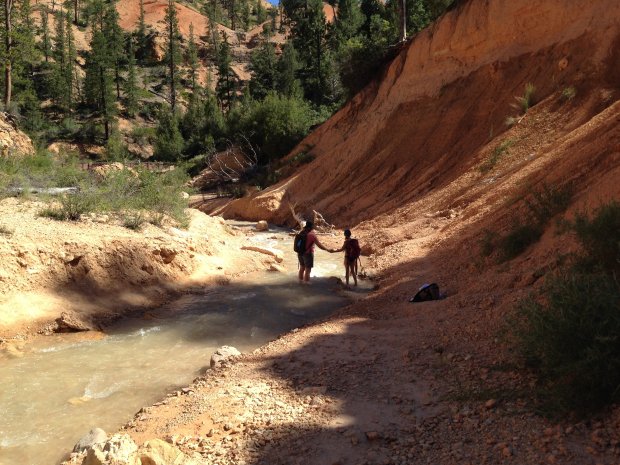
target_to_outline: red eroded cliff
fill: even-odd
[[[412,40],[376,81],[355,97],[341,110],[299,144],[292,152],[309,151],[317,157],[291,177],[254,196],[235,201],[223,211],[225,216],[268,220],[278,223],[290,221],[289,201],[302,213],[317,209],[331,222],[340,225],[353,225],[416,203],[418,209],[431,211],[458,206],[453,204],[439,205],[436,197],[455,200],[470,188],[493,184],[497,173],[481,173],[479,168],[493,148],[513,133],[518,133],[525,157],[534,154],[538,163],[524,171],[522,164],[511,171],[528,177],[540,172],[553,176],[556,156],[560,156],[567,171],[555,177],[573,176],[577,170],[588,170],[583,157],[594,150],[590,143],[595,140],[597,147],[610,156],[608,173],[618,168],[617,151],[618,124],[613,124],[603,132],[600,125],[618,119],[618,89],[620,81],[620,3],[614,0],[589,1],[535,0],[471,0],[462,3]],[[506,118],[519,112],[513,108],[516,96],[523,95],[526,83],[535,85],[535,107],[512,129],[505,125]],[[560,105],[561,93],[568,88],[575,89],[577,96],[569,105]],[[554,121],[552,129],[535,124],[540,119]],[[559,146],[564,148],[564,152],[551,154]],[[581,142],[563,144],[575,137]],[[584,182],[599,182],[586,176]],[[606,111],[604,118],[592,118]]]

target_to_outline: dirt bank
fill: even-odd
[[[94,328],[133,309],[159,305],[180,292],[191,290],[194,286],[213,285],[232,279],[238,274],[270,265],[276,259],[263,254],[242,250],[245,235],[225,224],[221,218],[212,218],[195,210],[189,210],[191,219],[188,231],[168,226],[160,227],[149,225],[139,232],[129,230],[107,215],[94,215],[77,222],[60,222],[37,216],[46,205],[38,202],[8,198],[0,201],[0,250],[3,260],[0,266],[0,338],[8,338],[61,329],[57,321],[64,314],[64,321],[77,327]]]

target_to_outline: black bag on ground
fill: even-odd
[[[421,302],[440,299],[442,297],[440,293],[438,285],[435,282],[430,284],[426,284],[422,285],[416,295],[409,300],[411,302]]]

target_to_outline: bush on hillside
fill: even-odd
[[[7,195],[18,189],[57,187],[70,187],[77,186],[87,177],[87,173],[80,169],[77,158],[71,155],[55,156],[44,150],[39,150],[35,155],[24,157],[0,157],[0,195]]]
[[[514,224],[513,228],[506,234],[497,240],[497,244],[501,252],[500,261],[510,260],[520,255],[531,245],[537,242],[542,235],[546,226],[552,218],[565,211],[571,201],[573,192],[572,185],[568,184],[563,186],[551,186],[544,184],[541,189],[533,190],[529,196],[524,200],[528,209],[526,215]]]
[[[620,284],[618,280],[620,261],[620,204],[613,202],[600,208],[591,220],[581,214],[571,226],[583,248],[582,255],[575,257],[571,266],[545,284],[542,295],[538,298],[529,297],[518,304],[512,330],[516,338],[519,351],[538,376],[541,389],[541,400],[545,408],[557,413],[572,411],[583,414],[620,400]]]
[[[147,218],[160,225],[164,217],[169,217],[181,225],[187,225],[188,219],[185,213],[188,201],[182,197],[181,192],[186,191],[187,175],[185,171],[179,168],[162,173],[158,173],[138,168],[110,172],[103,178],[97,178],[90,172],[80,168],[78,159],[72,156],[52,155],[44,151],[39,151],[36,155],[20,158],[0,158],[0,195],[28,195],[29,188],[78,187],[80,192],[51,200],[55,203],[41,211],[41,215],[55,219],[78,221],[85,213],[98,212],[109,212],[122,214],[127,218]]]
[[[254,146],[260,148],[259,159],[259,164],[265,165],[280,158],[285,155],[308,133],[311,126],[317,123],[320,117],[307,102],[300,98],[283,96],[271,93],[263,101],[251,103],[248,108],[238,114],[238,122],[236,126],[231,120],[231,127],[233,131],[248,137]]]
[[[531,245],[537,242],[543,234],[543,228],[540,224],[531,223],[529,224],[516,224],[505,236],[500,239],[499,244],[502,253],[501,260],[505,261],[510,260],[518,256],[526,250]]]
[[[180,160],[184,147],[184,143],[179,126],[179,120],[177,115],[168,110],[161,110],[159,117],[159,124],[156,130],[156,137],[154,147],[154,159],[171,162]]]
[[[620,202],[613,201],[608,204],[601,206],[592,220],[588,219],[587,214],[578,214],[572,227],[584,248],[586,253],[580,264],[591,268],[599,266],[606,272],[614,274],[615,278],[620,279]]]

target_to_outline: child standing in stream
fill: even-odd
[[[346,286],[349,287],[349,277],[352,276],[354,281],[354,286],[357,286],[357,262],[360,256],[361,252],[358,240],[351,237],[351,231],[347,228],[344,232],[345,239],[341,248],[336,250],[329,250],[333,253],[343,251],[345,251],[344,261],[345,271]]]

